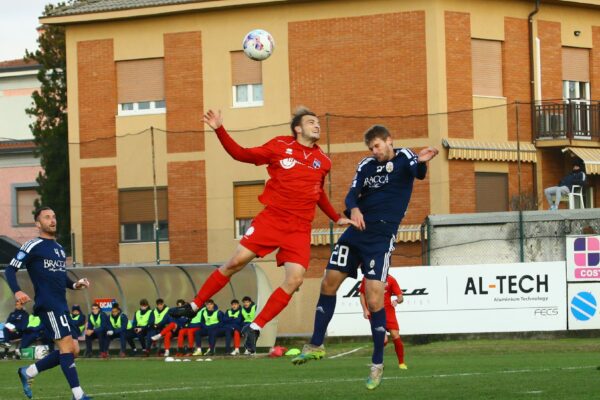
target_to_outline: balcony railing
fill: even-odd
[[[565,139],[600,140],[600,101],[566,100],[567,101],[544,102],[535,106],[536,139]]]

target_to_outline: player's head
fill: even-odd
[[[215,304],[213,300],[211,299],[210,299],[205,302],[205,305],[208,311],[213,311],[215,308]]]
[[[290,125],[292,133],[297,140],[300,136],[301,137],[310,142],[315,142],[319,140],[320,136],[320,127],[319,120],[315,113],[304,107],[299,107],[294,113]]]
[[[149,303],[147,299],[144,298],[140,300],[139,304],[141,309],[144,310],[148,309],[149,307]]]
[[[163,311],[161,310],[165,307],[164,300],[162,298],[158,298],[157,300],[156,298],[156,306],[158,310]]]
[[[81,309],[79,305],[76,304],[72,306],[71,310],[71,314],[75,315],[76,316],[80,314],[81,314]]]
[[[178,299],[176,302],[176,306],[179,307],[181,307],[185,305],[186,301],[182,299]]]
[[[23,305],[20,301],[16,301],[15,304],[15,309],[17,310],[21,310],[23,309]]]
[[[48,236],[52,238],[56,236],[56,216],[54,212],[49,206],[43,206],[35,210],[34,217],[35,224],[40,232],[40,236]]]
[[[120,307],[118,303],[114,303],[111,310],[111,314],[114,316],[116,316],[121,313],[121,311]]]
[[[252,300],[249,296],[245,296],[244,298],[243,296],[242,302],[243,306],[247,308],[248,307],[251,305],[252,301]]]
[[[373,125],[364,133],[364,141],[375,158],[380,162],[389,160],[393,158],[394,152],[392,138],[387,128],[381,125]]]
[[[99,304],[95,303],[93,303],[91,307],[93,315],[94,314],[97,314],[101,311],[100,310]]]
[[[237,310],[240,306],[240,304],[238,300],[237,299],[233,299],[230,304],[231,304],[231,308],[234,310]]]

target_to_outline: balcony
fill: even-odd
[[[537,144],[541,141],[550,140],[570,141],[575,140],[600,141],[600,101],[567,100],[565,101],[545,101],[540,104],[535,105],[535,137]]]

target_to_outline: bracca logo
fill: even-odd
[[[507,294],[530,293],[534,291],[537,293],[548,292],[548,284],[549,280],[547,274],[543,275],[525,275],[521,276],[515,275],[497,276],[490,281],[480,277],[476,278],[472,277],[467,278],[464,294],[482,295],[486,295],[491,292],[495,294]]]
[[[579,292],[572,298],[570,306],[571,306],[571,312],[576,319],[580,321],[586,321],[592,318],[595,314],[597,310],[597,302],[594,296],[589,292]]]
[[[403,296],[428,296],[429,294],[426,288],[417,288],[410,290],[406,289],[402,289]],[[361,281],[358,281],[342,298],[359,298],[360,296],[359,288],[360,288]]]

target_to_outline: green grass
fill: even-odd
[[[98,399],[212,399],[276,400],[311,399],[327,400],[334,399],[462,399],[600,399],[600,372],[595,367],[600,364],[600,339],[577,339],[543,340],[525,339],[521,340],[473,340],[438,342],[426,345],[406,346],[406,361],[410,369],[404,372],[398,369],[392,345],[386,348],[386,368],[381,386],[373,392],[365,390],[364,383],[367,375],[371,349],[369,343],[344,343],[328,346],[328,357],[365,346],[356,352],[333,359],[329,358],[294,367],[289,358],[243,357],[216,358],[211,362],[180,362],[166,363],[157,357],[146,359],[79,359],[77,365],[82,385],[88,394]],[[34,399],[70,399],[70,392],[59,367],[38,376],[33,386]],[[15,372],[17,367],[27,363],[18,361],[0,361],[0,399],[24,399]]]

